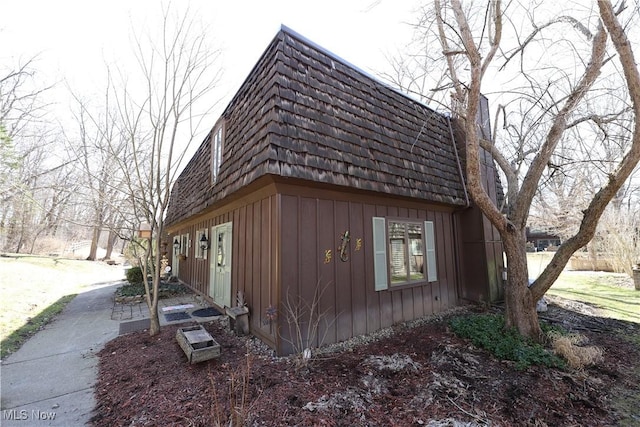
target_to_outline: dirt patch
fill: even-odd
[[[177,326],[164,327],[160,335],[152,338],[142,331],[112,340],[100,353],[100,369],[96,392],[97,405],[93,422],[95,426],[130,425],[187,425],[194,426],[229,425],[230,418],[239,425],[422,426],[576,426],[629,425],[640,422],[639,406],[624,403],[639,395],[640,361],[638,343],[639,325],[590,316],[552,304],[544,319],[585,335],[591,344],[604,348],[604,359],[598,365],[575,371],[533,367],[523,371],[515,370],[514,363],[499,361],[449,332],[447,316],[396,327],[374,340],[356,340],[317,355],[303,367],[293,358],[276,358],[256,339],[235,337],[218,321],[205,326],[222,348],[221,358],[191,366],[174,338]]]

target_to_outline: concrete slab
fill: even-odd
[[[72,351],[68,353],[57,354],[18,362],[3,366],[2,378],[3,392],[2,401],[3,409],[19,407],[76,392],[80,390],[90,389],[95,381],[96,367],[96,360],[94,355]],[[62,381],[51,382],[52,377]]]
[[[150,328],[150,319],[146,318],[144,319],[140,319],[123,322],[120,323],[119,330],[119,335],[122,335],[143,330]]]

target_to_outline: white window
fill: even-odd
[[[378,217],[373,217],[373,233],[375,290],[384,290],[393,287],[420,283],[437,281],[437,270],[434,226],[432,221],[427,222],[399,219],[388,220]]]
[[[221,124],[214,130],[211,144],[212,148],[211,158],[212,160],[212,183],[215,184],[218,178],[219,171],[222,161],[223,140],[224,134],[223,125]]]

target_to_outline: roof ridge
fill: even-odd
[[[348,67],[361,74],[365,77],[389,89],[420,106],[428,109],[437,114],[447,117],[451,114],[450,110],[443,112],[439,111],[428,105],[412,97],[398,88],[357,66],[340,56],[302,35],[298,32],[283,24],[282,23],[278,34],[283,33],[295,38],[312,48],[326,55]]]

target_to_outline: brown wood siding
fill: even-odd
[[[313,240],[317,246],[317,252],[319,256],[315,261],[318,266],[318,275],[316,282],[320,288],[318,314],[325,316],[326,321],[321,321],[318,326],[318,339],[324,338],[328,342],[335,342],[335,330],[334,326],[336,319],[336,305],[335,294],[337,286],[335,272],[336,252],[337,244],[335,240],[333,204],[332,200],[314,199],[309,200],[314,204],[317,217],[317,226],[316,230],[308,230],[308,234],[317,234]],[[329,262],[324,261],[326,251],[331,251],[331,258]],[[316,340],[315,345],[319,342]]]
[[[349,249],[350,267],[350,301],[352,309],[351,318],[353,336],[364,335],[367,331],[367,283],[374,283],[367,280],[367,267],[366,258],[363,253],[363,248],[356,250],[359,238],[363,239],[361,243],[365,240],[365,228],[371,229],[371,227],[365,227],[364,220],[364,205],[361,203],[348,203],[348,209],[349,227],[351,238]],[[363,303],[354,305],[353,301],[359,301]],[[339,338],[344,339],[344,333]]]
[[[232,237],[231,305],[236,305],[237,292],[241,290],[250,309],[250,330],[268,344],[275,347],[276,341],[276,324],[267,320],[266,311],[270,306],[277,307],[278,285],[277,269],[279,230],[277,226],[278,211],[277,196],[272,185],[266,187],[227,206],[233,208],[226,211],[222,209],[214,210],[203,216],[196,222],[174,227],[170,232],[171,237],[189,232],[192,243],[187,260],[181,264],[179,278],[197,292],[211,300],[209,293],[211,249],[205,259],[195,259],[195,246],[200,236],[195,237],[198,229],[207,228],[211,240],[211,227],[228,222],[232,222]]]
[[[502,243],[498,232],[481,212],[479,208],[471,203],[469,208],[460,211],[455,217],[458,246],[458,270],[461,277],[459,292],[459,297],[466,300],[481,302],[495,302],[503,298],[504,292],[504,285],[502,281],[502,271],[504,267]],[[495,201],[498,207],[505,200],[497,169],[492,158],[487,151],[480,149],[482,183],[488,194]],[[460,156],[462,169],[466,169],[466,148],[463,121],[455,119],[451,122]],[[486,98],[480,101],[486,109]]]
[[[274,324],[268,321],[266,312],[269,307],[277,307],[277,290],[278,284],[273,275],[277,258],[277,250],[273,251],[273,246],[277,239],[278,228],[273,226],[273,219],[277,214],[277,196],[273,195],[268,198],[257,201],[249,209],[251,220],[246,222],[251,230],[247,230],[247,235],[251,243],[251,254],[246,260],[239,260],[235,264],[235,268],[251,271],[251,278],[245,282],[245,291],[247,298],[247,303],[251,311],[250,324],[251,330],[275,347],[277,329]],[[244,244],[239,240],[237,244]],[[242,287],[241,283],[237,286]]]
[[[301,305],[311,306],[317,289],[322,290],[315,315],[321,315],[318,332],[311,346],[341,341],[357,335],[373,332],[383,327],[442,311],[457,304],[457,282],[452,211],[442,207],[373,197],[355,197],[352,201],[348,194],[331,191],[291,186],[282,186],[283,193],[280,200],[282,218],[280,277],[282,285],[279,312],[282,335],[278,347],[280,354],[292,351],[292,329],[286,319],[287,303],[297,302]],[[375,292],[373,282],[372,220],[374,216],[435,221],[439,281]],[[350,233],[348,261],[341,261],[339,251],[342,237],[347,229]],[[359,238],[361,243],[360,251],[355,249]],[[331,250],[331,258],[327,259],[326,252]]]
[[[180,268],[180,278],[202,294],[208,297],[210,252],[206,260],[194,259],[197,230],[232,221],[233,231],[232,305],[239,289],[243,291],[250,310],[250,327],[252,332],[281,353],[291,353],[296,330],[287,323],[288,306],[311,305],[318,291],[319,298],[315,314],[321,317],[317,334],[312,342],[303,344],[313,346],[345,340],[353,336],[369,333],[396,323],[439,312],[457,304],[456,271],[454,258],[452,210],[446,208],[408,200],[393,199],[284,184],[268,186],[233,203],[229,211],[216,210],[182,227],[172,230],[172,235],[189,233],[192,243],[188,258]],[[373,285],[372,220],[374,216],[434,221],[436,235],[438,271],[438,282],[376,292]],[[341,261],[339,249],[344,232],[349,230],[348,261]],[[271,322],[267,315],[268,307],[277,308],[277,318]],[[308,325],[302,322],[302,330],[306,332]],[[361,247],[356,249],[359,239]]]
[[[334,275],[336,278],[336,291],[335,296],[336,306],[335,310],[336,316],[336,341],[342,341],[353,336],[353,321],[352,307],[354,306],[351,287],[353,283],[351,274],[352,264],[352,254],[355,242],[351,241],[350,233],[354,232],[351,227],[349,203],[344,201],[336,201],[333,206],[334,224],[334,235],[344,237],[345,232],[349,231],[349,237],[345,256],[348,261],[342,261],[342,256],[340,252],[340,248],[343,243],[342,239],[337,240],[338,245],[334,248],[335,254],[335,261],[333,264],[335,268]]]

